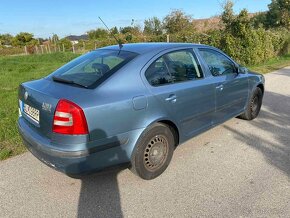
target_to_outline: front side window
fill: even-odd
[[[199,49],[199,51],[201,55],[209,67],[210,70],[213,76],[220,76],[230,74],[235,74],[236,72],[236,68],[233,62],[225,56],[219,52],[209,49]]]
[[[99,81],[103,80],[115,72],[127,63],[137,56],[137,54],[131,52],[114,50],[107,50],[99,50],[93,51],[81,56],[65,65],[54,72],[52,76],[55,81],[69,82],[71,83],[80,85],[88,88]]]
[[[145,73],[145,75],[149,83],[153,86],[158,86],[192,80],[202,78],[203,76],[200,66],[196,58],[191,50],[180,50],[182,51],[171,52],[164,55],[159,58],[151,64]]]

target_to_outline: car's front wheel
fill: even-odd
[[[167,125],[160,123],[155,123],[146,129],[139,139],[131,159],[131,170],[136,174],[142,178],[147,180],[154,179],[165,171],[171,160],[175,146],[174,136],[172,131]]]
[[[257,87],[252,94],[251,98],[250,98],[246,108],[245,112],[239,116],[239,118],[247,120],[251,120],[255,119],[258,115],[260,111],[262,104],[263,94],[262,90],[258,87]]]

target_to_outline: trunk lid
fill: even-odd
[[[71,85],[55,82],[48,78],[38,80],[24,83],[19,86],[18,99],[19,97],[19,108],[21,115],[26,121],[29,125],[32,128],[41,135],[50,139],[51,139],[52,135],[52,131],[54,114],[56,107],[60,99],[66,99],[76,103],[76,104],[80,104],[83,99],[82,91],[86,96],[86,92],[92,92],[92,90],[88,90],[84,88],[75,87]]]

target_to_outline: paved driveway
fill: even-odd
[[[4,161],[0,163],[0,217],[198,217],[279,217],[290,217],[290,211],[290,68],[286,68],[266,75],[266,90],[263,108],[259,117],[255,121],[249,122],[237,119],[233,119],[189,141],[178,148],[169,167],[163,175],[152,181],[144,181],[131,174],[129,170],[117,171],[112,171],[86,177],[81,180],[72,179],[45,166],[29,153]]]

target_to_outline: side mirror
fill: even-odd
[[[248,73],[248,69],[246,67],[240,66],[238,68],[238,73],[240,74],[244,74]]]

